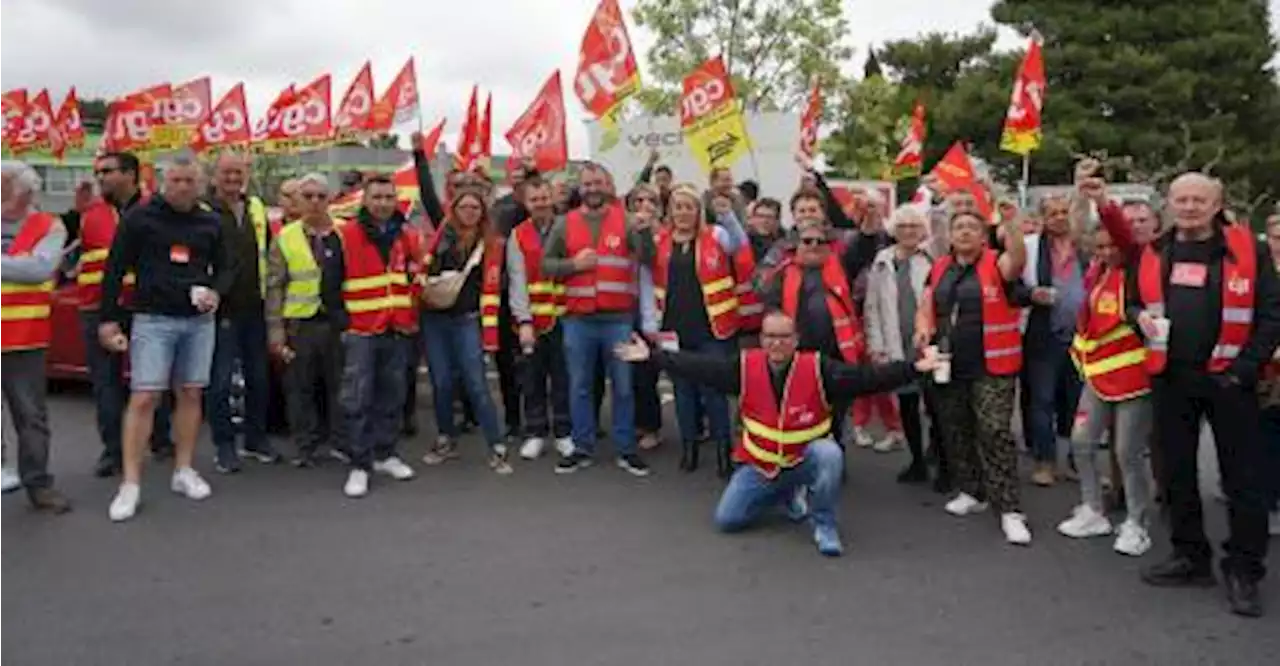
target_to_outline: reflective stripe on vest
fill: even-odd
[[[342,285],[344,305],[349,316],[347,331],[364,335],[373,335],[393,330],[403,333],[415,332],[418,326],[416,305],[413,301],[409,273],[418,273],[418,264],[410,259],[420,251],[420,243],[414,229],[406,225],[391,247],[389,262],[384,262],[376,246],[368,238],[361,224],[355,222],[336,226],[342,242],[345,267],[344,281]]]
[[[571,258],[582,250],[590,248],[596,250],[597,260],[594,270],[576,272],[565,279],[566,310],[568,314],[583,315],[597,312],[629,313],[634,309],[637,291],[635,263],[629,254],[625,211],[620,203],[615,202],[607,208],[601,221],[598,238],[592,243],[590,226],[585,219],[584,209],[573,210],[566,216],[565,231],[566,255]]]
[[[1223,373],[1238,356],[1252,333],[1257,276],[1257,254],[1256,241],[1248,229],[1232,225],[1222,229],[1228,252],[1222,262],[1222,307],[1220,315],[1219,337],[1211,353],[1206,369],[1212,373]],[[1146,310],[1156,316],[1167,316],[1164,295],[1164,259],[1156,249],[1149,246],[1144,250],[1139,266],[1138,282],[1140,299]],[[1160,342],[1147,337],[1146,370],[1153,375],[1162,374],[1167,366],[1168,339]]]
[[[826,398],[820,371],[820,353],[797,351],[791,363],[780,400],[774,391],[766,353],[761,349],[751,349],[740,352],[741,378],[740,408],[743,421],[743,433],[733,451],[735,460],[753,465],[766,477],[773,478],[783,470],[799,465],[810,442],[829,434],[832,422],[832,414]]]
[[[269,249],[267,243],[268,217],[266,207],[261,199],[255,196],[247,198],[246,209],[246,215],[249,219],[253,227],[257,252],[257,257],[260,295],[265,297],[265,292],[267,273],[267,258]]]
[[[513,235],[524,261],[526,285],[532,324],[536,333],[540,335],[554,328],[557,318],[565,314],[565,286],[552,278],[543,275],[541,267],[544,252],[541,235],[535,223],[530,219],[525,221],[514,229]]]
[[[505,256],[505,245],[503,239],[495,235],[484,240],[485,246],[481,267],[483,271],[479,304],[482,332],[482,346],[486,352],[498,352],[500,340],[498,328],[501,299],[501,271]]]
[[[739,328],[742,332],[751,333],[757,332],[761,329],[765,304],[761,301],[759,293],[755,290],[753,282],[756,264],[754,253],[749,242],[745,243],[734,256],[734,276],[736,284],[735,288],[739,306],[738,310]]]
[[[51,279],[38,284],[25,284],[3,281],[0,276],[0,350],[6,352],[45,348],[49,346],[52,333],[50,316],[52,308],[52,298],[55,282]],[[17,257],[30,254],[51,229],[55,219],[47,213],[35,212],[26,217],[5,255]]]
[[[728,339],[736,335],[739,329],[738,309],[739,305],[734,277],[732,260],[724,251],[711,228],[703,226],[693,241],[695,276],[698,282],[711,334],[718,339]],[[665,230],[658,236],[653,275],[656,301],[660,313],[665,311],[672,255],[675,250],[673,235]]]
[[[287,319],[307,319],[315,316],[321,307],[321,272],[313,254],[311,243],[301,222],[291,222],[281,229],[278,238],[279,249],[286,264],[288,276],[283,311],[283,317]]]
[[[985,369],[991,376],[1006,376],[1016,374],[1022,367],[1022,335],[1020,326],[1021,312],[1008,302],[998,264],[998,255],[994,250],[986,249],[978,260],[975,269],[982,291],[983,352]],[[937,285],[955,259],[948,253],[936,260],[931,270],[929,285]],[[936,321],[936,298],[930,316]]]
[[[831,317],[835,335],[841,356],[847,362],[854,363],[862,361],[865,350],[863,328],[854,308],[848,280],[836,252],[831,252],[822,269],[822,278],[826,291],[826,305]],[[800,292],[803,288],[803,268],[792,260],[783,267],[782,310],[794,319],[798,316]]]

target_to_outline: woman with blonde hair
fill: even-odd
[[[675,340],[681,350],[729,357],[736,353],[736,338],[740,325],[733,259],[735,252],[748,241],[729,196],[713,195],[710,200],[719,225],[708,224],[704,219],[702,195],[692,185],[681,184],[672,189],[668,202],[669,227],[658,234],[653,269],[654,292],[661,319],[661,335]],[[724,394],[677,377],[674,381],[677,417],[682,441],[681,470],[692,471],[698,467],[699,407],[707,416],[711,441],[716,450],[717,471],[723,478],[729,475],[730,420],[728,403]]]
[[[864,311],[864,328],[871,359],[876,363],[907,360],[914,355],[913,340],[916,315],[922,300],[925,284],[933,262],[923,245],[928,237],[928,220],[925,213],[913,205],[905,205],[898,208],[890,218],[888,229],[895,243],[877,253],[868,272],[866,301]],[[898,481],[904,483],[920,483],[930,479],[923,449],[923,430],[921,418],[921,397],[918,385],[911,384],[897,391],[902,432],[898,435],[905,438],[911,455],[911,462],[898,476]],[[940,447],[934,446],[940,462],[935,486],[945,492],[949,483],[946,465]],[[933,423],[935,442],[937,435],[937,424],[930,399],[925,405]],[[877,445],[877,450],[890,450],[889,446]]]
[[[499,428],[495,405],[489,392],[485,374],[484,353],[496,351],[498,342],[497,321],[505,252],[503,240],[491,231],[488,204],[484,196],[474,189],[462,189],[453,197],[445,223],[438,231],[428,254],[428,278],[466,273],[451,303],[445,298],[434,303],[424,302],[422,334],[433,387],[433,401],[439,434],[436,443],[423,457],[425,464],[436,465],[458,457],[456,441],[457,431],[453,413],[453,395],[455,376],[459,375],[478,418],[489,449],[489,467],[501,475],[512,472]]]

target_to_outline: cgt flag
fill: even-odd
[[[936,176],[942,194],[948,194],[955,191],[967,191],[973,196],[979,211],[988,222],[993,222],[994,209],[989,191],[978,181],[974,167],[962,143],[956,142],[934,167],[931,173]]]
[[[925,107],[921,102],[917,102],[901,142],[899,152],[895,160],[892,171],[895,179],[901,179],[917,176],[922,172],[923,154],[923,148],[926,138]]]
[[[1042,114],[1046,83],[1039,33],[1033,33],[1023,60],[1019,67],[1002,133],[1000,148],[1005,151],[1025,156],[1040,147],[1042,133]]]
[[[54,124],[52,152],[55,158],[61,161],[67,148],[82,148],[85,142],[85,133],[82,122],[79,103],[75,88],[71,87],[55,115]]]
[[[638,91],[640,84],[639,71],[630,39],[617,0],[601,0],[595,11],[582,39],[577,70],[574,79],[575,92],[587,111],[600,122],[606,133],[605,145],[600,148],[605,150],[619,139],[617,123],[624,102]]]
[[[221,99],[196,129],[192,136],[190,146],[193,151],[200,153],[215,147],[242,147],[248,145],[251,138],[252,130],[249,124],[243,82],[232,87]]]
[[[349,86],[333,114],[333,128],[336,140],[340,142],[357,140],[362,137],[370,123],[374,102],[374,88],[370,62],[366,61]]]
[[[799,151],[811,159],[815,156],[820,122],[822,113],[822,102],[820,84],[815,76],[806,109],[801,119],[800,132],[800,142]]]
[[[531,158],[540,172],[550,172],[562,169],[568,164],[565,111],[559,71],[557,69],[544,85],[538,95],[529,107],[506,133],[506,137],[513,149],[509,164],[514,165]]]
[[[734,95],[733,87],[721,57],[717,56],[703,64],[685,77],[680,102],[681,126],[686,142],[705,170],[709,172],[715,167],[730,167],[751,150],[743,118]]]

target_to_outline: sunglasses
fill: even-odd
[[[825,238],[813,237],[805,237],[800,239],[800,244],[806,246],[825,246],[829,244],[829,240]]]

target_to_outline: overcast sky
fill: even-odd
[[[0,76],[3,88],[50,88],[55,105],[71,84],[84,96],[111,97],[163,81],[181,82],[204,75],[213,76],[213,101],[238,81],[246,82],[250,116],[256,118],[280,89],[292,82],[304,83],[325,72],[333,74],[334,105],[364,60],[371,59],[379,95],[410,54],[416,57],[424,123],[447,116],[446,139],[452,147],[473,82],[493,92],[494,151],[506,153],[504,134],[555,67],[563,71],[571,152],[580,156],[587,151],[582,109],[571,86],[581,34],[598,0],[471,0],[466,2],[366,0],[327,3],[304,0],[3,0]],[[844,0],[851,29],[846,42],[857,50],[854,60],[859,67],[868,45],[933,30],[966,31],[989,19],[987,0]],[[644,54],[651,40],[627,18],[644,77]],[[636,0],[621,0],[627,14]]]

